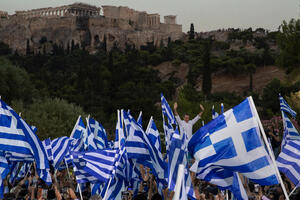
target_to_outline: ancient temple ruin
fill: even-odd
[[[36,17],[54,17],[73,16],[99,16],[100,14],[100,10],[102,10],[98,7],[87,4],[81,3],[74,3],[74,4],[57,7],[53,8],[53,7],[44,8],[28,10],[29,11],[16,11],[16,15],[19,16],[23,16],[27,18]]]

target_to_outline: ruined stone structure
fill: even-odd
[[[108,50],[116,45],[122,49],[128,44],[134,45],[137,49],[151,41],[157,46],[162,44],[166,45],[169,39],[173,41],[184,37],[182,30],[182,25],[176,24],[176,16],[172,15],[164,17],[164,23],[160,23],[160,14],[150,14],[125,7],[106,6],[102,6],[103,15],[99,15],[102,8],[81,3],[52,8],[44,8],[25,11],[16,11],[16,14],[11,15],[7,18],[0,18],[0,40],[6,43],[14,50],[18,50],[19,53],[25,53],[27,41],[29,41],[30,48],[34,53],[41,52],[45,49],[50,53],[53,43],[68,49],[73,44],[83,47],[93,53],[104,41]]]
[[[25,18],[40,17],[54,17],[73,16],[99,16],[100,14],[100,8],[86,4],[82,3],[75,3],[73,4],[59,7],[51,8],[53,7],[45,8],[35,9],[27,11],[16,11],[16,15],[19,16],[24,16]]]
[[[0,18],[8,18],[8,13],[4,11],[0,11]]]

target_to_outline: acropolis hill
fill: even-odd
[[[115,45],[123,49],[126,44],[131,44],[138,48],[142,45],[146,45],[149,42],[154,42],[154,45],[166,44],[169,39],[174,40],[183,38],[182,25],[176,24],[176,16],[172,15],[164,16],[164,23],[160,23],[160,14],[151,14],[134,10],[127,7],[102,6],[102,8],[82,3],[74,3],[74,4],[57,7],[42,8],[25,11],[17,11],[12,15],[8,15],[7,12],[0,11],[0,40],[8,44],[12,49],[24,54],[26,50],[26,46],[30,45],[30,49],[36,53],[41,52],[43,48],[51,49],[51,43],[67,48],[71,43],[79,45],[92,52],[102,43],[106,40],[107,49],[111,48]],[[103,10],[103,15],[100,14]]]

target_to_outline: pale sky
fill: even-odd
[[[145,11],[148,13],[159,13],[161,16],[161,20],[163,23],[163,15],[177,15],[177,23],[182,24],[184,33],[189,30],[190,24],[193,23],[197,32],[214,30],[225,28],[256,28],[260,27],[271,30],[276,30],[283,20],[289,20],[292,18],[299,18],[300,10],[300,0],[81,0],[80,2],[87,3],[98,6],[104,5],[125,6],[141,11]],[[54,7],[78,2],[78,0],[0,0],[0,10],[8,11],[11,15],[16,10],[27,10],[35,8],[50,7]]]

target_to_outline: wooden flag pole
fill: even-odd
[[[253,100],[252,97],[251,95],[249,98],[251,105],[252,103],[253,109],[252,111],[255,113],[253,113],[256,117],[258,124],[262,134],[263,138],[264,141],[270,155],[272,161],[275,167],[275,170],[280,183],[284,194],[286,199],[287,200],[289,200],[289,197],[287,191],[285,187],[282,179],[278,169],[274,155],[270,152],[272,152],[268,143],[268,141],[264,130],[261,122],[257,111]]]

